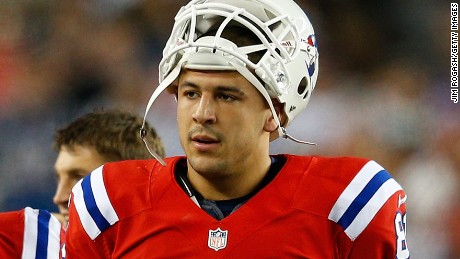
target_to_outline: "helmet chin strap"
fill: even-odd
[[[315,143],[299,140],[295,138],[288,134],[286,129],[282,126],[273,105],[273,103],[266,89],[262,85],[258,79],[244,66],[240,64],[230,61],[229,63],[242,75],[253,85],[254,85],[263,96],[267,102],[271,110],[274,119],[278,126],[278,135],[283,138],[288,139],[300,144],[317,145]]]
[[[148,132],[145,129],[145,125],[147,114],[154,102],[165,89],[178,77],[181,70],[182,64],[185,60],[184,56],[170,73],[160,84],[155,90],[152,94],[146,107],[145,114],[144,112],[143,122],[140,131],[140,136],[147,148],[147,149],[152,156],[164,166],[166,166],[166,162],[154,151],[151,149],[149,144],[145,138]]]
[[[283,137],[283,138],[291,140],[297,143],[303,144],[312,145],[316,146],[318,144],[311,142],[303,141],[295,138],[288,134],[285,128],[283,127],[278,127],[282,130],[280,131],[283,131],[283,135],[280,136]]]

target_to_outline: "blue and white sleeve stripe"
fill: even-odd
[[[375,216],[380,209],[394,193],[402,189],[400,185],[390,176],[390,174],[374,161],[370,161],[362,168],[342,193],[334,205],[329,215],[329,219],[339,224],[350,238],[352,240],[356,239],[359,235],[367,226]]]
[[[60,246],[60,240],[61,226],[59,221],[46,210],[33,209],[27,206],[24,210],[24,230],[23,249],[22,258],[24,259],[28,258],[43,259],[51,259],[59,258]]]
[[[103,231],[119,220],[119,219],[110,201],[103,181],[102,166],[95,170],[88,176],[84,178],[73,187],[73,200],[78,214],[82,224],[89,237],[93,240]]]

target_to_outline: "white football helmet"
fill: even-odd
[[[289,136],[284,128],[306,107],[317,80],[318,74],[318,53],[314,31],[309,19],[300,7],[292,0],[192,0],[177,13],[171,35],[163,51],[163,57],[159,66],[159,85],[152,95],[146,109],[146,114],[154,101],[160,94],[177,79],[182,68],[209,70],[235,70],[239,72],[259,90],[266,100],[279,126],[276,137],[280,136],[301,142]],[[238,46],[229,39],[221,37],[225,27],[236,26],[243,27],[253,32],[258,38],[258,43],[254,45]],[[281,125],[271,99],[276,99],[284,106],[283,111],[285,119]],[[261,58],[256,61],[251,61],[247,55],[258,52]],[[211,31],[215,32],[211,35],[207,34]]]

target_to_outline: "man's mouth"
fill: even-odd
[[[207,144],[219,143],[220,142],[217,138],[207,135],[195,135],[197,136],[193,136],[191,140],[194,142],[197,142]]]
[[[219,139],[209,135],[199,134],[200,135],[196,135],[191,138],[191,141],[196,149],[199,151],[205,152],[210,151],[216,148],[220,142],[220,140]]]

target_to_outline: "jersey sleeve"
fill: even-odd
[[[65,250],[67,259],[76,258],[111,258],[119,233],[119,222],[131,217],[151,206],[149,190],[151,175],[155,166],[160,164],[152,160],[133,160],[108,163],[96,169],[90,174],[82,179],[73,187],[69,205],[69,224],[66,231],[66,237]]]
[[[329,219],[335,222],[342,227],[347,238],[351,240],[351,248],[346,258],[409,258],[409,252],[406,240],[406,205],[405,207],[406,196],[402,188],[388,172],[374,161],[369,161],[362,168],[353,178],[337,199],[329,215]]]
[[[111,258],[105,247],[106,243],[102,240],[95,241],[96,238],[105,230],[118,221],[118,217],[109,199],[103,180],[103,165],[84,178],[79,181],[73,188],[69,203],[69,223],[66,232],[65,254],[67,259],[76,258]]]
[[[24,210],[25,215],[23,249],[22,258],[60,258],[61,242],[61,235],[63,230],[58,219],[45,210],[33,209],[27,206]]]
[[[0,213],[0,258],[60,258],[62,228],[58,220],[47,211],[28,207],[19,211]]]
[[[400,190],[390,197],[384,205],[378,212],[372,220],[359,236],[354,241],[349,258],[390,258],[405,259],[410,257],[409,249],[408,249],[406,237],[406,207],[403,203],[406,196],[403,190]]]

